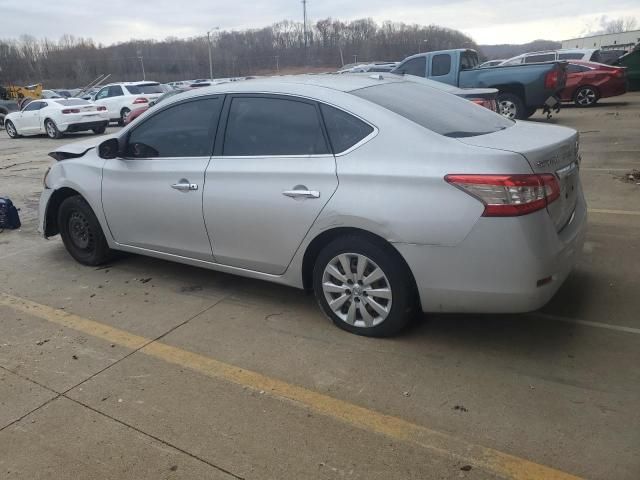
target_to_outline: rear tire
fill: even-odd
[[[111,258],[112,252],[108,245],[102,229],[94,213],[88,203],[81,196],[77,195],[65,199],[61,204],[58,211],[58,226],[64,245],[72,257],[81,264],[92,266],[103,264]]]
[[[101,126],[103,127],[100,127],[92,129],[92,131],[95,133],[93,134],[99,135],[104,134],[106,131],[106,126]]]
[[[20,137],[14,125],[11,121],[6,121],[5,125],[5,129],[9,137],[13,139]]]
[[[590,107],[596,104],[599,98],[598,92],[594,87],[588,86],[583,86],[578,89],[574,95],[574,102],[577,107],[582,108]]]
[[[336,239],[323,248],[315,262],[313,274],[314,293],[321,309],[339,328],[360,335],[374,337],[385,337],[394,335],[401,331],[411,320],[417,302],[413,278],[408,268],[398,253],[389,246],[363,235],[350,235]]]
[[[501,93],[497,95],[498,113],[510,119],[525,119],[525,108],[522,100],[517,95],[509,93]]]
[[[46,133],[49,138],[54,139],[58,139],[62,138],[63,134],[59,131],[57,127],[53,121],[49,119],[47,119],[44,124]]]

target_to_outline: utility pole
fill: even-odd
[[[208,51],[209,59],[209,80],[213,79],[213,70],[212,53],[211,33],[219,29],[219,27],[215,27],[208,31],[207,32]]]
[[[144,65],[143,58],[142,54],[140,50],[137,51],[138,57],[138,58],[140,61],[143,77],[143,81],[146,80],[146,75]]]
[[[307,27],[307,0],[302,0],[303,10],[303,30],[304,42],[305,50],[306,50],[308,46]]]
[[[279,73],[279,55],[275,55],[277,56],[274,56],[276,64],[276,72]]]

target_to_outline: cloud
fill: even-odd
[[[155,0],[151,2],[116,0],[89,3],[84,0],[30,0],[26,2],[12,2],[2,7],[2,31],[0,37],[17,37],[24,34],[55,39],[66,33],[79,37],[90,37],[104,44],[138,38],[163,39],[167,37],[188,37],[200,35],[215,26],[225,29],[259,28],[283,19],[302,20],[302,6],[299,0],[260,0],[231,2],[219,0],[191,0],[187,2],[172,0]],[[520,43],[539,38],[560,39],[578,36],[589,22],[596,23],[604,15],[614,18],[621,16],[637,16],[640,20],[640,6],[636,0],[614,0],[604,3],[600,0],[538,0],[534,2],[516,2],[503,0],[400,0],[391,3],[387,0],[310,0],[308,6],[309,20],[331,17],[346,20],[371,17],[378,21],[390,20],[408,23],[435,24],[464,31],[480,43]],[[576,12],[590,12],[586,15],[580,15]]]

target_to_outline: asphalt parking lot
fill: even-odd
[[[293,289],[144,257],[126,256],[98,269],[81,266],[67,254],[58,236],[46,242],[36,233],[37,203],[52,146],[89,136],[81,133],[56,141],[41,137],[13,139],[0,132],[0,195],[11,197],[21,210],[22,229],[0,233],[0,478],[5,479],[190,479],[343,478],[388,479],[510,478],[517,479],[640,479],[640,185],[625,180],[625,173],[640,167],[640,91],[602,102],[593,109],[565,108],[550,121],[537,113],[532,120],[571,126],[581,132],[582,178],[590,211],[588,236],[581,262],[553,300],[542,311],[524,315],[428,315],[399,337],[383,340],[358,337],[337,329],[321,315],[312,297]]]

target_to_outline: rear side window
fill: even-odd
[[[316,104],[282,98],[256,97],[237,97],[232,100],[229,111],[225,136],[223,156],[260,156],[325,154],[329,152],[322,129]]]
[[[409,75],[413,75],[421,77],[425,77],[426,73],[426,57],[416,57],[418,58],[411,59],[407,61],[398,69],[400,73],[403,73]]]
[[[554,53],[551,53],[547,54],[532,55],[525,57],[525,63],[535,63],[551,61],[555,60],[555,55]]]
[[[432,57],[432,61],[431,76],[440,76],[449,74],[451,67],[451,59],[450,55],[446,54],[439,54]]]
[[[582,59],[584,55],[576,52],[577,53],[559,53],[559,56],[558,54],[560,60],[578,60]]]
[[[369,125],[354,116],[336,108],[321,103],[321,109],[327,131],[334,153],[338,154],[347,150],[359,142],[373,132],[373,128]]]
[[[155,94],[164,93],[164,92],[159,84],[150,84],[148,85],[126,85],[126,89],[133,95],[144,94]]]
[[[185,102],[165,109],[147,119],[131,132],[126,146],[126,156],[133,158],[181,157],[195,157],[210,156],[212,152],[213,142],[222,106],[223,98],[218,97]]]
[[[589,71],[590,69],[587,67],[574,64],[569,64],[567,67],[567,72],[570,73],[577,73]]]
[[[485,108],[481,108],[469,101],[429,86],[411,82],[398,82],[372,86],[350,92],[361,98],[368,100],[408,119],[434,132],[444,136],[456,138],[476,136],[491,133],[511,127],[515,123]]]

